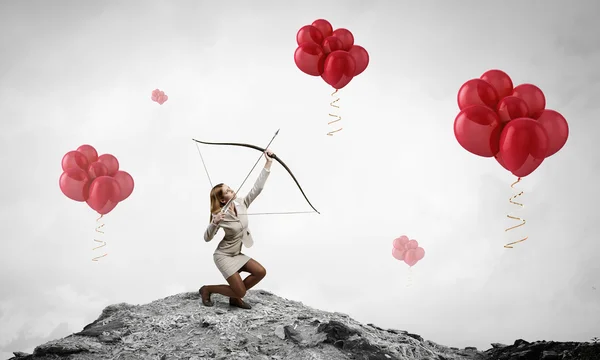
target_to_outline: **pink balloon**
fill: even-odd
[[[108,170],[107,166],[103,163],[97,161],[90,164],[87,170],[90,180],[92,180],[100,176],[108,176]]]
[[[415,240],[411,240],[406,244],[406,248],[410,250],[411,249],[416,249],[418,246],[418,242]]]
[[[90,145],[81,145],[81,146],[77,148],[77,151],[81,153],[85,156],[88,161],[88,164],[90,164],[97,161],[98,157],[98,154],[94,147]]]
[[[404,250],[406,245],[409,241],[409,239],[407,236],[403,235],[402,236],[398,238],[393,241],[393,247],[400,250]]]
[[[59,179],[59,186],[63,194],[70,199],[80,202],[86,201],[89,196],[89,188],[90,182],[87,173],[82,169],[75,167],[76,168],[71,168],[62,173]]]
[[[118,183],[121,189],[120,196],[118,201],[120,202],[126,199],[130,196],[133,191],[134,187],[134,181],[131,175],[124,171],[119,170],[114,176],[114,178]]]
[[[68,151],[63,157],[61,161],[61,165],[64,172],[70,169],[77,168],[86,171],[88,166],[88,161],[84,154],[77,151]]]
[[[404,256],[404,260],[406,264],[412,267],[414,265],[418,262],[418,259],[416,257],[416,249],[409,249],[411,250],[407,250]]]
[[[406,250],[402,249],[394,248],[392,250],[392,254],[395,259],[400,260],[404,260],[404,255],[405,257]]]
[[[117,159],[117,158],[110,154],[104,154],[98,157],[98,162],[102,163],[107,167],[108,171],[108,176],[112,176],[111,177],[115,175],[119,169],[119,163]]]
[[[418,248],[414,249],[415,258],[418,262],[419,261],[424,258],[425,253],[424,249],[421,247],[416,247]]]
[[[100,176],[91,183],[89,190],[89,197],[87,200],[87,204],[94,210],[103,215],[108,213],[116,207],[119,201],[118,200],[121,195],[121,190],[117,181],[113,178],[109,176]]]

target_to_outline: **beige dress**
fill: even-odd
[[[250,205],[261,192],[270,173],[267,169],[263,168],[253,187],[245,197],[241,198],[237,198],[232,201],[237,211],[237,217],[231,209],[227,212],[219,224],[215,226],[211,221],[204,234],[204,238],[207,242],[212,240],[220,227],[226,232],[223,238],[218,245],[213,255],[214,262],[219,270],[226,279],[235,273],[248,262],[251,258],[241,252],[242,243],[248,248],[253,245],[253,239],[248,226],[247,210]]]

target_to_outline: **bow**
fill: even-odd
[[[304,197],[307,202],[315,212],[320,213],[311,203],[305,194],[301,186],[292,172],[286,164],[278,157],[274,153],[270,157],[274,159],[285,168],[294,181]],[[250,148],[264,153],[267,150],[256,145],[241,143],[232,143],[228,142],[224,143],[210,142],[206,142],[194,139],[191,139],[198,143],[210,145],[221,145],[238,146]],[[299,212],[293,212],[296,213],[301,213]]]

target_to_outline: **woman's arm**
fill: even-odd
[[[265,153],[266,162],[260,174],[253,187],[249,192],[243,199],[244,204],[247,209],[250,205],[262,191],[269,175],[273,159],[267,155],[268,153],[273,154],[268,149]]]
[[[219,226],[211,222],[205,231],[204,236],[204,240],[207,242],[211,241],[216,234],[219,228]]]
[[[243,199],[244,204],[247,209],[250,205],[262,191],[269,175],[271,171],[266,167],[262,169],[262,170],[252,189],[249,192]]]

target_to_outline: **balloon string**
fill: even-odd
[[[103,244],[92,249],[93,250],[99,249],[100,248],[106,246],[106,242],[100,240],[94,239],[95,242],[101,243]],[[99,230],[106,224],[102,223],[100,225],[96,227],[95,231],[98,233],[104,234],[104,231],[100,230]],[[106,253],[104,254],[96,257],[91,260],[93,261],[98,261],[98,259],[107,255]],[[96,219],[97,224],[103,217],[103,215],[100,216],[100,217]]]
[[[513,226],[504,230],[506,232],[522,226],[526,224],[526,220],[515,216],[507,215],[507,217],[521,222],[520,224]],[[521,203],[520,203],[513,201],[515,199],[520,196],[525,192],[522,191],[517,194],[509,198],[509,202],[518,206],[523,207],[525,206]],[[523,238],[517,241],[509,243],[505,245],[504,244],[504,248],[512,248],[514,247],[510,245],[512,245],[522,242],[528,239],[527,235],[526,237]],[[515,182],[511,184],[511,188],[515,189],[514,188],[514,184],[515,185],[521,181],[521,180],[520,176]]]
[[[328,125],[330,125],[341,120],[341,116],[335,114],[329,113],[329,116],[336,118],[336,119],[329,122],[328,121]],[[337,96],[336,99],[331,102],[330,105],[331,106],[335,108],[339,109],[339,105],[334,104],[336,103],[341,99]],[[342,130],[342,127],[338,129],[333,131],[328,132],[327,135],[332,137],[334,133]],[[337,93],[338,92],[337,88],[330,96],[335,97]]]
[[[412,267],[409,267],[408,274],[407,283],[406,287],[411,287],[413,282],[412,279]]]

